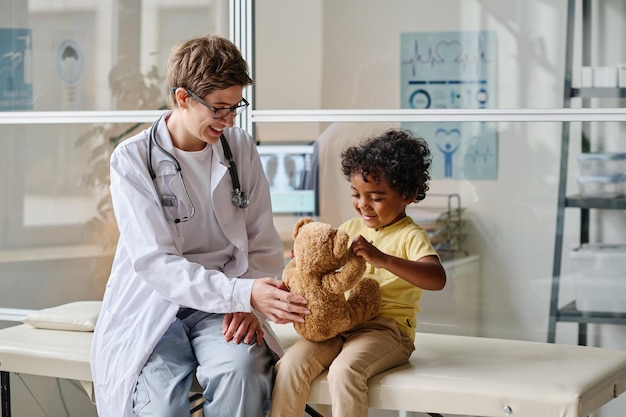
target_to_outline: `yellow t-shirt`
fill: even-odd
[[[429,239],[426,231],[414,222],[411,217],[407,216],[394,224],[381,228],[372,229],[366,226],[361,218],[354,218],[341,225],[340,229],[346,231],[352,239],[357,236],[361,235],[383,252],[397,257],[416,261],[426,256],[433,255],[438,256]],[[376,279],[381,286],[382,300],[379,316],[390,318],[396,321],[401,329],[410,337],[414,339],[416,324],[416,314],[420,311],[419,302],[423,291],[401,278],[382,268],[374,268],[368,262],[365,276]]]

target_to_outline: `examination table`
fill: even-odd
[[[372,378],[369,383],[369,406],[378,409],[492,417],[585,417],[626,391],[626,351],[589,347],[475,337],[421,333],[417,332],[415,340],[416,349],[409,363],[384,372]],[[0,330],[0,368],[2,380],[2,417],[10,417],[10,372],[76,380],[81,383],[90,399],[94,400],[89,361],[92,333],[88,331],[55,330],[32,327],[26,323]],[[330,404],[326,373],[314,380],[308,403],[324,405]],[[285,347],[290,346],[298,337],[291,325],[272,325]],[[100,303],[94,303],[93,308],[99,308]]]

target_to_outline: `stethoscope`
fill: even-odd
[[[160,196],[162,208],[167,221],[170,223],[179,223],[188,221],[195,213],[195,208],[185,185],[180,164],[175,157],[161,146],[156,139],[156,129],[163,116],[163,115],[150,127],[149,136],[147,158],[147,164],[150,175]],[[163,194],[159,188],[156,181],[157,177],[152,164],[152,153],[153,145],[166,156],[174,166],[185,194],[190,206],[189,215],[179,218],[170,219],[165,213],[165,207],[177,205],[176,197]],[[220,140],[223,148],[224,154],[229,163],[228,171],[229,170],[233,186],[233,195],[231,201],[233,205],[240,208],[244,208],[248,207],[250,200],[247,192],[242,190],[239,182],[237,169],[232,152],[224,135],[222,133]]]

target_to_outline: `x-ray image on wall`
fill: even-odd
[[[304,172],[305,160],[305,155],[299,155],[281,153],[269,154],[261,156],[262,163],[270,184],[271,191],[292,191],[297,189],[300,185],[301,179]]]
[[[401,34],[401,108],[421,109],[464,108],[495,108],[496,44],[496,33],[492,31],[457,31],[451,32],[418,32]],[[497,131],[495,122],[408,122],[401,125],[428,141],[433,157],[431,176],[437,179],[476,179],[497,180]]]
[[[314,187],[308,187],[307,177],[314,174],[312,168],[313,147],[308,145],[260,145],[258,149],[265,174],[269,182],[273,209],[274,213],[307,213],[314,214],[316,210],[315,198],[316,194]]]

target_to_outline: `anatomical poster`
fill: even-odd
[[[495,31],[455,31],[451,32],[414,32],[401,34],[401,109],[456,109],[495,108],[496,59],[497,45]],[[431,175],[433,179],[497,180],[497,130],[495,122],[408,122],[401,125],[428,141],[433,157]]]

